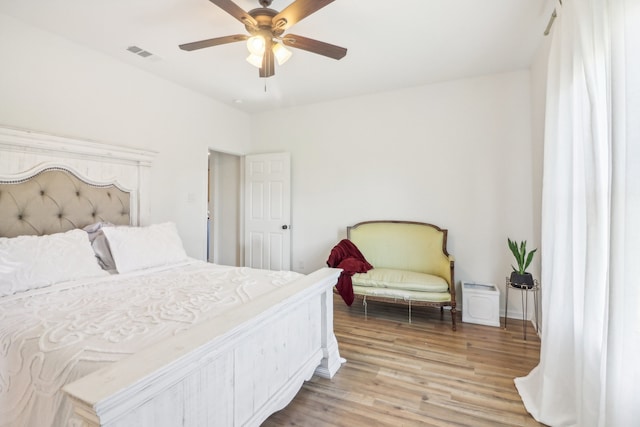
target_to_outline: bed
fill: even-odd
[[[325,268],[308,275],[214,265],[186,257],[174,223],[148,224],[147,192],[153,153],[0,127],[0,296],[0,425],[62,426],[202,426],[258,425],[272,413],[286,406],[312,374],[332,378],[342,364],[333,330],[333,287],[341,270]],[[107,238],[116,268],[101,259],[95,243]],[[26,265],[24,259],[40,258],[39,262]],[[99,230],[92,249],[89,238]]]

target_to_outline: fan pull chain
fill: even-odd
[[[266,94],[267,90],[267,81],[265,78],[264,85],[264,91]]]

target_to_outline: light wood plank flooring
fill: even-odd
[[[369,302],[367,321],[362,306],[358,301],[349,308],[335,295],[334,304],[334,327],[341,355],[348,360],[331,380],[313,377],[286,408],[272,415],[262,426],[454,426],[485,427],[542,426],[527,413],[515,388],[512,378],[525,375],[538,363],[540,342],[531,325],[527,332],[527,341],[523,340],[522,322],[509,318],[507,329],[458,322],[458,331],[452,331],[449,311],[441,321],[438,308],[413,307],[412,324],[408,323],[406,306]]]

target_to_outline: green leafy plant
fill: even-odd
[[[513,271],[514,271],[521,275],[525,274],[528,267],[531,263],[534,255],[537,249],[527,252],[526,245],[526,240],[519,243],[508,238],[508,245],[516,260],[517,268],[512,265]]]

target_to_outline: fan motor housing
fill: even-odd
[[[279,13],[276,10],[268,8],[257,8],[249,11],[248,14],[252,16],[257,22],[257,28],[251,25],[244,24],[246,29],[251,35],[257,33],[261,30],[269,30],[273,36],[279,36],[285,31],[279,27],[287,23],[283,18],[283,23],[278,22],[279,25],[274,25],[273,18]]]

